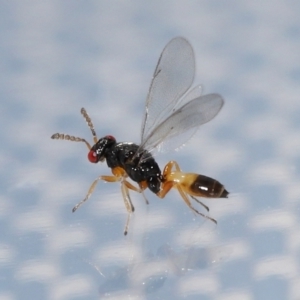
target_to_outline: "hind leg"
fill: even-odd
[[[216,224],[217,224],[217,221],[214,219],[208,216],[201,213],[193,207],[189,199],[187,194],[182,190],[180,186],[177,186],[177,190],[178,190],[181,196],[190,209],[199,215],[200,215],[205,218],[209,220],[210,220]],[[193,198],[195,199],[194,196]]]
[[[216,220],[208,216],[201,213],[192,206],[189,196],[201,205],[209,212],[209,207],[193,196],[203,196],[202,193],[195,193],[191,188],[197,179],[199,175],[191,173],[186,173],[182,172],[177,162],[175,161],[171,161],[166,164],[163,173],[163,177],[164,181],[163,181],[161,189],[157,196],[163,199],[169,191],[173,188],[177,188],[178,191],[185,202],[189,207],[192,210],[196,213],[216,223]]]

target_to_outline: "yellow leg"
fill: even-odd
[[[121,181],[121,179],[122,177],[117,176],[105,175],[104,176],[100,176],[94,181],[97,181],[102,180],[108,182],[116,182]]]
[[[112,176],[108,176],[104,175],[106,176],[99,176],[91,185],[88,191],[86,196],[82,201],[75,205],[73,209],[72,208],[72,212],[75,212],[82,204],[88,200],[92,193],[93,193],[96,186],[100,179],[101,180],[108,182],[117,182],[122,180],[122,177]],[[138,188],[133,186],[132,184],[125,180],[124,179],[124,183],[128,188],[138,192],[141,192]]]
[[[124,180],[124,185],[125,183],[126,187],[136,192],[141,193],[142,191],[140,188],[136,187],[126,180]]]
[[[142,192],[143,191],[148,187],[148,185],[146,181],[143,181],[139,183],[139,186]]]
[[[171,161],[166,164],[166,165],[163,172],[163,177],[165,181],[162,182],[161,189],[157,194],[158,197],[160,198],[164,198],[169,191],[176,185],[176,183],[172,181],[168,181],[168,175],[171,174],[173,166],[174,168],[175,166],[176,171],[180,171],[179,165],[175,161]]]
[[[134,211],[134,207],[131,201],[131,199],[129,193],[128,188],[126,184],[126,181],[123,181],[121,185],[121,189],[125,206],[127,210],[128,214],[126,224],[125,223],[124,235],[127,235],[129,226],[129,223],[131,215]]]
[[[72,208],[72,212],[75,212],[83,203],[87,201],[93,192],[96,186],[99,181],[99,180],[103,180],[109,182],[116,182],[121,180],[121,178],[114,176],[99,176],[91,185],[86,196],[82,201],[75,205],[73,209]]]
[[[162,187],[158,194],[156,195],[160,198],[164,198],[169,191],[175,186],[175,183],[170,181],[168,182],[169,181],[162,183]]]
[[[129,193],[129,189],[141,193],[142,191],[141,186],[140,188],[136,187],[125,179],[126,177],[125,173],[124,172],[123,173],[121,168],[115,168],[112,172],[116,175],[114,176],[108,175],[100,176],[92,183],[85,198],[80,202],[76,205],[74,207],[72,211],[75,212],[83,203],[87,201],[94,191],[95,188],[100,179],[101,180],[108,182],[115,182],[122,181],[121,184],[121,190],[125,206],[127,210],[128,214],[128,215],[124,231],[124,235],[126,235],[128,231],[129,223],[131,215],[134,211],[134,207],[131,200]]]
[[[191,195],[181,187],[180,181],[176,182],[175,183],[174,179],[170,179],[170,177],[171,173],[174,177],[173,169],[175,169],[175,172],[178,172],[182,174],[187,174],[182,172],[177,162],[175,161],[171,161],[166,164],[166,165],[163,172],[163,177],[165,181],[162,183],[162,187],[160,192],[156,195],[159,196],[157,197],[164,198],[167,193],[175,186],[178,190],[181,196],[185,202],[190,208],[191,209],[198,214],[206,218],[211,220],[216,223],[216,220],[205,215],[197,211],[191,204],[190,199],[189,201],[189,196],[201,205],[209,212],[209,208],[203,203],[192,195]]]
[[[179,187],[181,186],[177,186],[177,188],[181,196],[190,209],[194,211],[196,213],[200,215],[205,218],[206,218],[212,221],[216,224],[217,224],[217,221],[214,219],[208,216],[201,213],[193,207],[189,199],[188,198],[187,194]]]
[[[177,162],[175,161],[171,161],[167,163],[164,169],[163,173],[163,177],[164,177],[171,173],[172,172],[172,168],[175,167],[175,169],[177,172],[181,172],[181,170]]]
[[[147,205],[149,204],[149,203],[144,193],[144,191],[147,187],[148,189],[148,185],[146,181],[143,181],[139,183],[140,190],[142,194]]]

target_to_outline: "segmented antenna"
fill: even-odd
[[[84,139],[79,137],[71,136],[67,134],[60,133],[56,133],[51,136],[52,139],[65,140],[73,141],[78,142],[84,142],[87,146],[89,150],[92,148],[90,144]],[[84,108],[81,108],[81,113],[83,116],[86,122],[92,133],[94,142],[96,144],[98,140],[96,134],[93,123],[92,123],[91,119],[88,114]]]
[[[78,142],[84,142],[87,146],[90,151],[91,147],[89,143],[84,139],[79,137],[72,136],[65,134],[60,133],[56,133],[51,136],[51,139],[66,140]]]
[[[91,119],[85,109],[86,108],[81,108],[81,113],[85,119],[87,123],[87,124],[91,131],[93,136],[94,143],[96,144],[98,140],[98,138],[97,138],[93,123],[92,123]]]

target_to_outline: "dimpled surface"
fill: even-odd
[[[289,0],[260,1],[256,0],[152,1],[25,1],[2,1],[0,6],[1,38],[0,88],[1,92],[0,127],[1,142],[0,159],[0,300],[33,299],[146,299],[265,300],[300,299],[300,230],[299,226],[300,174],[300,50],[300,1]],[[139,143],[140,129],[144,105],[151,78],[161,51],[169,40],[177,35],[186,37],[193,46],[196,59],[195,84],[204,84],[204,93],[219,93],[225,98],[225,105],[214,120],[202,126],[192,140],[179,152],[172,152],[155,157],[161,169],[170,160],[176,160],[184,171],[203,174],[221,181],[230,193],[228,199],[201,199],[210,208],[209,215],[219,221],[217,226],[192,213],[174,189],[162,200],[147,192],[148,206],[141,194],[132,192],[131,196],[135,209],[127,237],[122,236],[127,216],[119,184],[99,182],[91,198],[73,214],[72,207],[84,198],[92,181],[100,175],[112,175],[105,163],[91,164],[86,159],[87,149],[84,143],[49,139],[53,133],[59,132],[82,137],[92,144],[92,136],[80,113],[81,107],[85,107],[93,122],[98,138],[112,133],[117,140]],[[205,213],[200,205],[193,201],[195,207]]]

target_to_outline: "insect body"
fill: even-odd
[[[113,175],[107,176],[99,176],[92,184],[85,198],[73,208],[73,212],[91,196],[98,181],[103,180],[109,182],[121,182],[121,189],[125,205],[129,214],[125,228],[124,234],[127,234],[129,221],[131,214],[134,210],[129,193],[129,189],[141,193],[147,188],[162,199],[172,188],[176,188],[187,205],[196,213],[215,222],[215,220],[201,213],[192,206],[191,198],[200,203],[208,212],[209,208],[195,197],[218,198],[226,198],[228,193],[222,184],[211,178],[202,175],[182,172],[175,161],[170,161],[165,167],[162,173],[153,156],[154,151],[170,150],[182,145],[194,134],[198,127],[214,118],[222,107],[224,102],[221,96],[217,94],[210,94],[202,96],[202,86],[197,86],[188,92],[193,81],[195,72],[195,61],[192,46],[183,38],[179,37],[171,40],[164,49],[160,57],[153,76],[146,102],[144,118],[142,124],[141,141],[139,145],[127,142],[117,142],[113,136],[108,135],[98,140],[92,121],[83,107],[81,112],[92,132],[94,143],[93,147],[84,139],[78,137],[57,133],[52,135],[52,139],[62,139],[86,143],[89,150],[88,156],[89,162],[96,163],[106,161]],[[139,185],[133,185],[128,178]]]
[[[100,139],[91,149],[88,155],[89,160],[94,163],[96,163],[105,159],[109,168],[113,170],[120,170],[122,176],[127,176],[141,185],[145,184],[152,192],[156,194],[160,191],[161,179],[161,172],[159,166],[151,155],[146,150],[137,155],[137,153],[139,146],[133,143],[123,142],[118,144],[113,136],[107,136]],[[142,161],[141,156],[147,154],[147,159]]]

